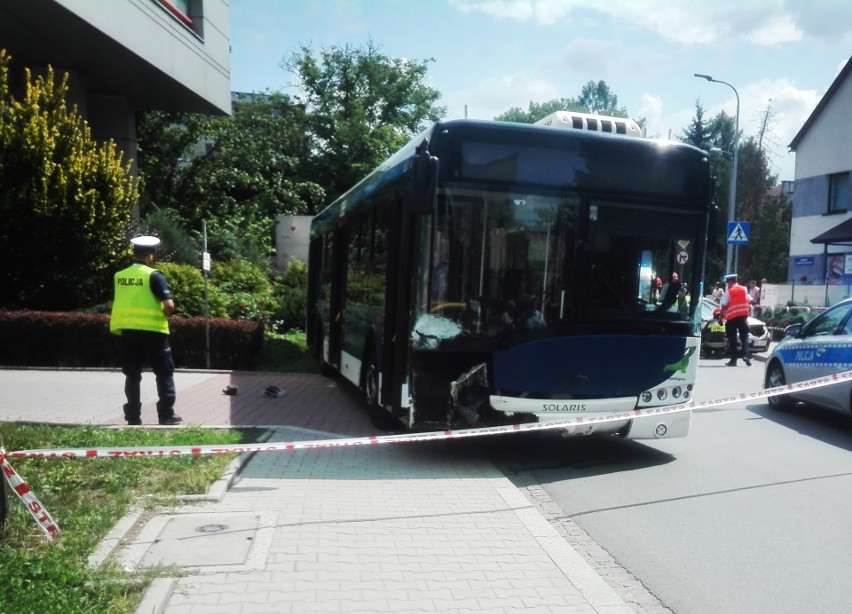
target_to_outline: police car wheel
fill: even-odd
[[[764,388],[772,388],[785,385],[786,380],[783,368],[779,362],[773,361],[767,370],[765,384]],[[768,402],[771,408],[778,410],[786,409],[792,406],[793,402],[789,395],[777,395],[768,398]]]

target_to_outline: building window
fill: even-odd
[[[203,38],[203,32],[202,27],[203,21],[201,18],[203,14],[203,0],[153,0],[163,8],[175,19],[199,36]]]
[[[842,173],[829,176],[829,194],[828,213],[841,212],[845,212],[848,210],[849,198],[849,173]]]

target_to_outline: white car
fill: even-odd
[[[724,335],[724,331],[720,331],[714,315],[714,310],[719,308],[719,304],[712,298],[706,297],[701,300],[700,304],[702,325],[702,349],[706,354],[727,353],[727,340]],[[749,349],[751,353],[767,351],[771,340],[771,331],[764,322],[749,315],[748,319],[749,331]],[[740,348],[739,335],[737,341]]]
[[[785,335],[774,348],[766,363],[764,387],[769,388],[799,382],[852,370],[852,299],[846,299],[820,314],[805,324],[794,324],[785,329]],[[788,407],[799,401],[805,402],[849,415],[852,414],[852,380],[790,394],[769,397],[770,406],[777,409]]]

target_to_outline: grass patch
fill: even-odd
[[[12,458],[8,461],[28,484],[59,526],[60,537],[49,543],[15,494],[7,491],[8,515],[0,530],[0,592],[3,612],[82,613],[133,613],[154,574],[149,573],[131,577],[115,563],[95,570],[87,567],[87,559],[107,533],[132,505],[142,502],[149,507],[175,504],[179,495],[204,493],[212,482],[219,478],[236,454],[143,458],[94,458],[60,459]],[[144,446],[180,446],[206,444],[236,444],[256,441],[259,432],[250,430],[207,430],[191,427],[173,430],[115,429],[88,426],[54,427],[0,424],[0,442],[8,452],[27,449]]]
[[[308,352],[306,344],[306,335],[304,331],[294,330],[283,334],[266,331],[264,335],[264,341],[255,370],[288,373],[317,373],[319,369],[318,360]]]

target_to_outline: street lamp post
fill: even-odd
[[[735,94],[737,103],[736,109],[735,128],[733,147],[733,154],[729,193],[728,218],[729,223],[735,221],[736,205],[736,194],[738,163],[738,146],[739,134],[738,127],[739,121],[740,101],[738,93],[735,87],[727,82],[715,79],[709,75],[696,73],[695,72],[694,77],[705,79],[710,82],[720,83],[726,85],[732,89]],[[736,265],[732,261],[733,251],[733,245],[727,242],[726,263],[726,272],[735,272]]]

